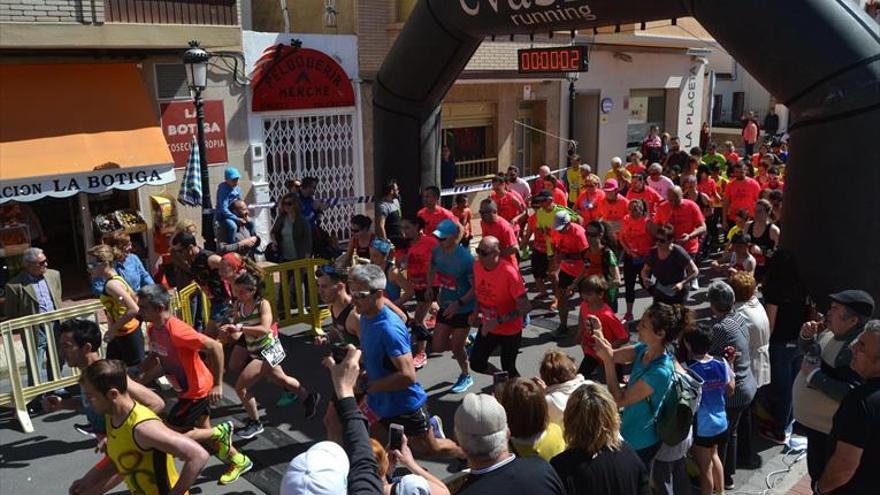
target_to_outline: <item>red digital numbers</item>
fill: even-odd
[[[519,51],[519,72],[523,73],[528,72],[576,72],[585,70],[585,65],[581,62],[585,57],[581,47],[561,47],[559,48],[533,49],[524,49]]]

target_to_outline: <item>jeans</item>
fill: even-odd
[[[623,261],[624,273],[625,297],[626,303],[633,303],[635,300],[635,286],[645,262],[643,258],[634,258],[627,254],[624,254]]]
[[[786,434],[791,432],[793,419],[792,404],[792,387],[795,379],[800,370],[803,355],[799,351],[796,343],[772,342],[769,345],[769,354],[771,367],[770,398],[770,410],[773,418],[778,422],[776,426],[776,433]]]
[[[739,424],[743,415],[748,413],[751,403],[742,406],[736,407],[728,407],[726,410],[728,425],[727,435],[725,441],[718,446],[719,456],[724,469],[724,477],[726,481],[731,481],[736,471],[737,457],[737,445]]]
[[[516,359],[519,352],[522,336],[521,332],[514,335],[500,335],[489,333],[483,336],[482,332],[478,332],[473,348],[470,355],[470,366],[475,372],[482,373],[487,373],[489,368],[488,359],[494,351],[496,347],[501,346],[501,364],[502,370],[507,371],[510,378],[516,377],[520,376],[516,369]]]

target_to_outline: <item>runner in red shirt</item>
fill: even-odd
[[[150,354],[139,366],[137,381],[143,384],[151,383],[164,373],[179,392],[179,399],[167,416],[166,422],[169,426],[201,444],[230,466],[227,471],[220,479],[221,484],[231,483],[253,467],[252,461],[232,446],[233,423],[229,420],[213,427],[210,422],[210,407],[217,404],[222,397],[224,361],[223,346],[217,341],[197,332],[189,325],[173,316],[170,310],[172,297],[162,285],[146,285],[138,291],[138,300],[143,320],[148,323],[148,335],[150,343]],[[203,360],[199,353],[204,353],[208,359]]]
[[[723,204],[724,214],[724,229],[727,230],[729,222],[735,221],[735,214],[738,209],[742,208],[749,212],[749,216],[753,217],[756,202],[759,198],[761,187],[759,183],[752,178],[746,177],[743,163],[740,162],[733,165],[733,178],[729,183],[725,191]]]
[[[594,174],[589,174],[584,181],[584,189],[579,196],[574,207],[580,216],[584,225],[588,224],[589,222],[598,218],[598,205],[605,196],[605,193],[599,187],[600,180],[598,176]]]
[[[425,232],[433,232],[437,225],[445,219],[450,219],[457,222],[455,215],[450,210],[438,205],[440,198],[440,189],[434,186],[427,186],[422,193],[422,198],[424,207],[418,211],[417,215],[424,220],[424,226]]]
[[[473,371],[481,373],[492,373],[497,369],[488,363],[488,359],[497,347],[501,347],[501,367],[511,378],[519,376],[516,366],[516,359],[519,351],[524,323],[523,318],[528,314],[530,307],[527,297],[525,284],[517,266],[512,265],[501,257],[501,250],[497,239],[491,236],[484,236],[477,249],[478,260],[474,264],[474,292],[477,304],[470,322],[471,326],[481,326],[470,355],[470,366]]]
[[[401,222],[401,231],[409,247],[405,256],[401,261],[401,268],[406,270],[406,277],[413,290],[416,306],[414,317],[413,335],[417,343],[413,356],[413,362],[417,369],[423,367],[427,361],[426,348],[428,335],[426,321],[429,310],[434,302],[427,290],[429,283],[428,276],[433,248],[438,244],[438,240],[432,235],[423,233],[425,223],[421,217],[410,218],[404,217]]]
[[[784,191],[784,181],[780,180],[780,175],[778,167],[770,167],[768,171],[768,179],[767,183],[763,186],[763,190],[768,190],[772,191],[775,190]]]
[[[511,224],[499,216],[497,205],[490,199],[484,199],[480,204],[479,212],[481,220],[481,231],[483,236],[491,236],[496,238],[500,244],[501,256],[508,261],[514,266],[518,266],[517,254],[518,250],[517,236]]]
[[[664,200],[657,191],[652,188],[646,186],[645,180],[646,176],[643,174],[634,174],[631,185],[627,193],[626,197],[630,202],[637,199],[643,201],[647,208],[646,213],[650,216],[654,214],[657,205]]]
[[[519,234],[521,222],[526,219],[527,207],[522,197],[516,192],[508,189],[506,175],[496,175],[492,180],[492,191],[490,198],[496,203],[498,211],[498,215],[509,222],[514,230],[515,234]]]
[[[575,341],[580,343],[584,354],[584,358],[578,371],[585,378],[590,379],[598,367],[602,371],[602,361],[597,355],[593,347],[595,340],[590,315],[600,319],[602,336],[616,348],[629,342],[629,334],[610,306],[605,302],[608,283],[603,277],[592,275],[581,280],[578,289],[583,301],[580,306],[579,323]],[[600,376],[600,382],[605,382],[604,376]]]
[[[637,174],[644,174],[646,171],[646,167],[642,161],[642,155],[640,151],[635,151],[630,154],[628,158],[629,160],[625,168],[634,176]]]
[[[667,193],[668,200],[658,206],[656,214],[652,222],[655,228],[668,223],[673,227],[673,236],[689,254],[693,255],[699,251],[699,242],[701,237],[706,231],[705,219],[699,207],[695,202],[683,198],[683,193],[681,187],[675,186]]]
[[[632,313],[635,299],[635,283],[648,255],[654,244],[654,240],[648,229],[649,219],[645,212],[645,203],[641,200],[636,199],[629,202],[629,214],[624,218],[619,238],[621,244],[624,250],[623,265],[626,307],[624,321],[629,321],[633,319]]]
[[[628,206],[629,200],[618,193],[618,182],[614,179],[606,179],[603,191],[606,197],[599,201],[597,214],[598,220],[605,222],[610,226],[612,235],[619,232],[623,218],[628,214]]]
[[[567,195],[567,189],[564,183],[559,179],[551,175],[551,170],[548,165],[543,165],[537,169],[539,177],[534,181],[532,186],[531,195],[534,196],[544,190],[544,177],[552,177],[555,182],[555,186],[563,190]]]
[[[455,196],[454,200],[455,204],[451,211],[455,216],[459,224],[463,227],[461,243],[464,247],[469,247],[473,237],[472,232],[472,212],[469,206],[469,200],[467,194],[460,194]]]
[[[552,176],[548,176],[543,179],[544,190],[550,191],[552,193],[554,201],[557,205],[564,206],[568,206],[568,201],[567,194],[564,189],[557,187],[556,182],[556,178]]]
[[[589,246],[584,227],[572,221],[568,212],[561,211],[556,213],[554,220],[554,236],[553,245],[556,259],[560,269],[556,293],[560,322],[555,336],[559,338],[566,336],[568,332],[569,297],[575,289],[574,282],[585,270],[584,260]]]

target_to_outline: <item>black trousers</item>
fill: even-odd
[[[807,457],[808,473],[814,482],[820,478],[826,466],[834,447],[834,442],[829,435],[800,425],[804,432],[808,442],[807,449]]]
[[[116,336],[108,343],[106,353],[107,359],[116,359],[124,362],[126,366],[134,366],[140,364],[143,360],[145,356],[144,336],[141,327],[125,336]]]
[[[724,477],[726,481],[731,481],[736,471],[737,457],[737,448],[739,424],[743,415],[748,412],[751,403],[737,407],[727,407],[726,411],[728,423],[727,435],[725,441],[718,446],[719,456],[724,469]]]
[[[482,373],[487,373],[489,368],[489,358],[497,347],[501,346],[501,353],[500,357],[502,369],[508,372],[509,378],[520,376],[516,369],[516,359],[519,352],[522,336],[521,332],[514,335],[506,336],[489,333],[483,336],[482,332],[478,332],[473,348],[470,355],[470,366],[475,372]]]
[[[645,262],[643,258],[633,258],[628,254],[624,254],[623,259],[624,273],[625,299],[627,303],[633,303],[635,300],[635,286]]]

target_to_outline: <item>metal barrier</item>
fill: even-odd
[[[274,282],[265,284],[264,297],[272,304],[273,312],[279,327],[302,323],[311,325],[315,335],[323,335],[321,321],[329,316],[329,309],[320,309],[315,274],[317,268],[328,262],[322,259],[303,259],[264,267],[265,280]],[[305,288],[305,294],[301,293],[300,288]],[[291,285],[293,289],[293,297],[291,297]]]
[[[55,325],[62,321],[74,318],[88,318],[98,322],[98,314],[105,309],[99,301],[64,308],[47,313],[17,318],[0,322],[0,330],[12,391],[0,394],[0,406],[12,406],[24,432],[33,432],[33,426],[27,410],[27,402],[41,395],[78,383],[78,370],[72,370],[73,375],[64,378],[61,374],[61,364],[54,329]],[[27,359],[28,371],[35,385],[24,385],[15,351],[15,333],[21,333],[25,355],[30,356],[37,356],[36,330],[40,326],[44,327],[47,341],[46,358],[49,368],[46,382],[43,381],[35,359]]]
[[[176,297],[172,297],[172,312],[179,315],[181,319],[191,326],[194,325],[195,317],[193,312],[192,297],[196,296],[201,298],[202,322],[208,322],[210,313],[210,302],[205,294],[195,282],[177,291]]]

